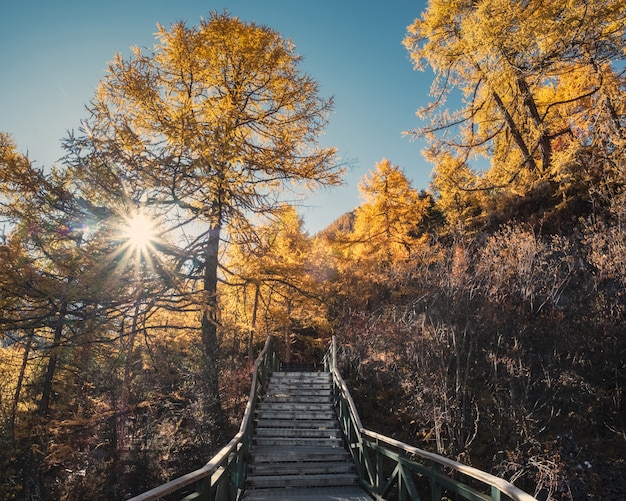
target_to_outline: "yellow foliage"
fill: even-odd
[[[282,333],[295,328],[310,327],[326,329],[326,314],[325,307],[318,298],[320,284],[315,278],[316,263],[312,261],[312,241],[303,231],[303,221],[294,207],[284,203],[267,224],[260,225],[245,232],[239,232],[228,250],[227,268],[229,275],[226,286],[221,288],[225,320],[239,328],[244,337],[258,332],[262,338],[271,333]]]
[[[352,242],[348,252],[351,259],[358,263],[359,273],[377,275],[392,267],[408,262],[424,245],[424,237],[418,237],[419,225],[425,217],[429,200],[420,196],[400,168],[391,164],[386,158],[376,164],[376,170],[371,172],[362,179],[359,188],[366,202],[356,209],[353,233],[350,237]]]
[[[479,181],[472,175],[469,184],[474,188],[503,191],[522,196],[547,179],[559,183],[564,191],[581,177],[580,172],[588,168],[578,160],[581,151],[596,145],[601,148],[608,142],[620,148],[626,138],[622,120],[626,111],[624,95],[625,80],[618,70],[624,59],[626,0],[604,0],[596,2],[574,2],[570,0],[514,2],[507,0],[431,0],[422,15],[409,26],[404,42],[417,70],[431,68],[436,75],[430,91],[435,101],[418,111],[418,115],[427,121],[426,125],[410,134],[426,137],[430,144],[428,158],[435,163],[444,207],[453,207],[456,197],[466,198],[452,186],[467,184],[465,168],[454,168],[455,175],[450,175],[450,164],[465,165],[475,156],[483,156],[490,160],[491,167]],[[447,107],[450,95],[456,97],[458,92],[462,98],[461,105],[451,112]]]

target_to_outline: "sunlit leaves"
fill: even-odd
[[[319,264],[313,261],[312,250],[313,243],[303,230],[303,221],[293,206],[284,204],[273,220],[241,234],[236,235],[233,244],[229,249],[226,268],[228,272],[227,281],[230,286],[223,291],[225,311],[244,332],[260,333],[262,338],[271,333],[286,333],[306,327],[326,328],[326,310],[319,295],[321,285],[314,277],[314,269]]]
[[[275,189],[277,181],[289,179],[310,181],[316,184],[337,184],[341,173],[333,163],[334,149],[316,147],[317,138],[325,125],[333,101],[318,98],[318,84],[297,69],[300,59],[291,43],[272,30],[223,15],[213,14],[196,27],[188,27],[183,23],[176,23],[169,30],[159,25],[158,42],[151,51],[136,48],[128,61],[117,57],[110,67],[108,76],[101,83],[93,103],[91,129],[96,137],[105,138],[117,160],[128,165],[143,183],[163,186],[174,184],[179,205],[190,209],[195,199],[204,206],[203,219],[222,218],[224,223],[261,203],[271,203],[268,193]]]
[[[621,144],[624,139],[623,75],[619,72],[623,65],[626,3],[622,0],[606,0],[598,2],[558,2],[486,0],[478,2],[433,0],[419,19],[412,24],[404,41],[417,69],[431,68],[436,73],[432,89],[433,103],[418,112],[427,124],[413,133],[427,138],[431,146],[430,160],[438,163],[437,154],[447,153],[463,165],[480,155],[492,161],[490,170],[484,177],[484,188],[510,191],[523,196],[544,180],[555,180],[564,192],[576,181],[571,173],[581,151],[592,145]],[[585,170],[584,164],[573,169]]]
[[[347,232],[340,232],[334,237],[339,255],[336,260],[340,272],[348,282],[356,279],[358,288],[365,301],[372,290],[379,284],[405,276],[413,260],[428,259],[425,242],[428,238],[422,233],[420,225],[425,219],[431,201],[427,195],[422,196],[413,187],[401,168],[384,159],[376,165],[376,169],[362,178],[359,188],[365,202],[355,210],[353,228]]]

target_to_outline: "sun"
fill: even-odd
[[[148,216],[141,212],[137,212],[125,221],[123,232],[129,246],[135,251],[144,252],[150,248],[155,237],[155,230],[154,223]]]
[[[161,263],[159,250],[164,243],[159,230],[160,225],[158,219],[153,219],[148,213],[136,208],[127,208],[123,212],[120,210],[115,226],[115,230],[112,236],[112,243],[114,247],[108,258],[112,262],[116,262],[116,267],[122,274],[130,269],[134,270],[137,280],[143,279],[145,273],[152,273],[158,268],[157,263]]]

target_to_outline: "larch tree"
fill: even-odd
[[[419,236],[419,226],[426,216],[430,201],[415,189],[400,167],[393,165],[387,158],[376,164],[376,169],[363,177],[358,188],[365,202],[355,210],[354,228],[350,239],[351,243],[347,251],[358,268],[355,273],[365,276],[369,275],[371,280],[376,281],[380,279],[381,275],[387,277],[389,271],[399,271],[403,269],[424,250],[424,236]]]
[[[569,183],[566,173],[577,161],[576,154],[594,143],[608,141],[622,145],[624,138],[624,88],[623,67],[626,30],[626,2],[622,0],[580,1],[559,0],[554,2],[493,0],[463,0],[459,1],[431,0],[423,14],[410,25],[404,43],[417,69],[431,68],[436,75],[430,91],[434,101],[417,112],[428,123],[411,134],[426,137],[430,143],[427,157],[436,163],[442,156],[448,159],[441,174],[448,179],[442,183],[458,190],[489,189],[506,189],[523,196],[544,180]],[[459,176],[449,170],[452,164],[464,169],[478,155],[491,160],[491,167],[485,175]]]
[[[213,13],[194,28],[178,21],[168,29],[158,25],[157,42],[152,49],[134,48],[128,60],[116,55],[89,106],[89,117],[84,123],[84,135],[67,140],[68,160],[85,185],[91,183],[120,202],[149,210],[177,244],[168,248],[175,261],[174,271],[192,281],[200,313],[201,338],[211,389],[216,402],[213,412],[219,413],[218,376],[218,289],[221,243],[229,229],[246,227],[251,218],[270,213],[277,207],[283,188],[292,185],[308,189],[340,183],[343,169],[336,163],[336,149],[319,146],[318,139],[324,128],[333,105],[332,99],[321,99],[317,82],[300,70],[301,57],[295,52],[294,45],[270,28],[242,21],[227,14]]]
[[[365,201],[355,212],[354,233],[358,241],[367,244],[369,255],[374,249],[379,258],[385,257],[389,262],[409,259],[415,246],[418,225],[424,217],[428,201],[420,196],[400,167],[393,165],[388,159],[384,159],[376,165],[376,169],[363,177],[359,185],[359,191]]]
[[[20,154],[10,137],[0,134],[0,165],[2,173],[0,180],[0,216],[6,225],[0,248],[1,281],[0,298],[3,307],[0,314],[0,331],[11,338],[12,342],[23,343],[25,347],[23,374],[30,350],[38,350],[40,358],[47,359],[41,378],[41,395],[38,407],[41,414],[48,414],[53,403],[54,386],[61,360],[78,343],[83,343],[93,330],[94,319],[105,317],[111,303],[111,297],[121,297],[111,289],[104,291],[100,288],[104,277],[110,274],[113,264],[101,259],[108,251],[100,245],[93,245],[94,241],[87,233],[85,214],[69,189],[70,178],[55,168],[46,173],[41,169],[36,169],[26,157]],[[15,401],[20,397],[18,384]],[[35,335],[38,341],[36,347],[32,341]]]
[[[40,412],[47,413],[52,392],[52,387],[61,348],[60,344],[65,327],[68,310],[71,278],[64,272],[76,265],[76,256],[72,251],[74,244],[70,242],[68,227],[61,220],[62,216],[56,208],[63,203],[58,192],[54,193],[53,185],[40,170],[35,169],[29,159],[18,152],[15,144],[9,135],[1,133],[0,140],[0,216],[4,225],[2,239],[2,284],[0,288],[0,298],[3,307],[0,316],[0,326],[2,337],[7,336],[11,343],[23,343],[25,347],[23,364],[15,394],[15,406],[19,398],[23,376],[29,356],[35,329],[39,330],[37,334],[47,342],[49,358],[42,382],[42,393],[39,405]],[[11,422],[15,423],[15,413],[11,414]]]
[[[253,232],[238,237],[228,251],[229,290],[226,294],[229,300],[231,313],[240,318],[249,334],[248,347],[250,354],[255,335],[262,329],[267,333],[289,333],[306,327],[325,328],[326,315],[319,293],[319,284],[310,273],[312,241],[303,230],[303,220],[293,205],[285,204],[272,221],[255,228]]]

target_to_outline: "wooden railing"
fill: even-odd
[[[451,493],[456,493],[460,498],[472,501],[537,501],[535,498],[503,479],[439,455],[414,447],[364,428],[359,417],[356,407],[348,389],[337,367],[337,349],[335,336],[324,358],[325,370],[332,373],[335,406],[346,444],[355,462],[362,486],[377,500],[395,499],[404,500],[420,500],[422,496],[429,496],[432,501],[439,501]]]
[[[240,498],[245,486],[247,466],[247,459],[253,432],[253,415],[260,393],[267,385],[271,373],[279,367],[279,360],[275,348],[276,344],[271,336],[266,341],[264,348],[255,361],[250,393],[248,401],[239,431],[227,445],[203,467],[199,469],[132,498],[130,501],[150,501],[159,499],[167,495],[174,494],[181,500],[215,501],[234,501]]]

